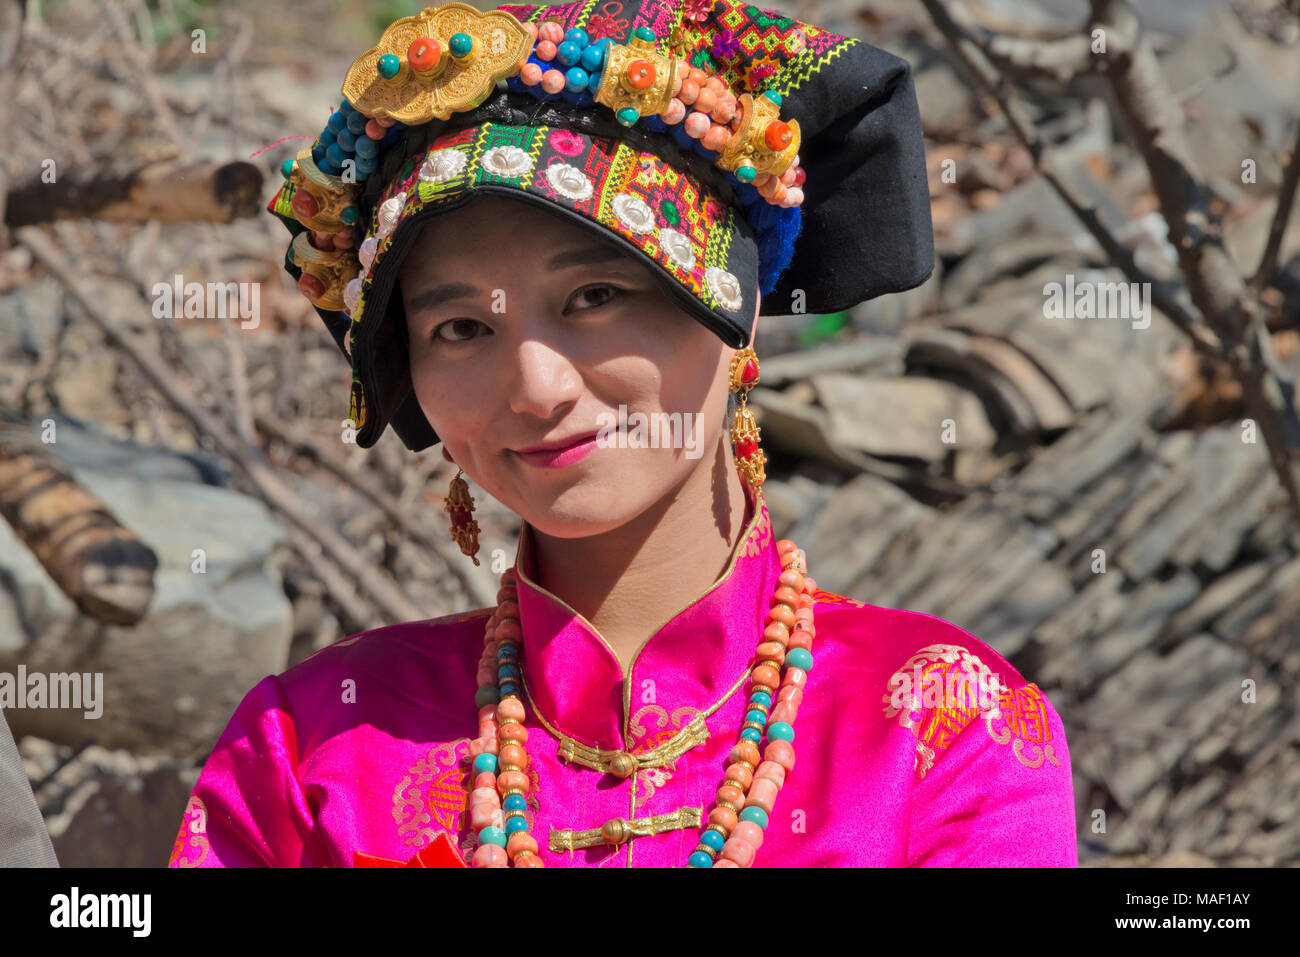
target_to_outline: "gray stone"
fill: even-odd
[[[0,668],[13,674],[21,663],[31,672],[102,673],[102,716],[88,719],[84,709],[10,709],[6,713],[15,735],[30,734],[71,744],[86,741],[145,752],[165,749],[175,756],[201,755],[216,740],[240,700],[261,678],[286,668],[292,627],[291,610],[271,556],[284,539],[282,530],[260,502],[228,489],[174,479],[142,477],[126,458],[117,473],[74,467],[74,475],[158,556],[154,598],[146,618],[134,627],[109,626],[80,614],[4,522],[0,524],[0,575],[7,587],[0,589]],[[74,461],[75,430],[59,432],[58,452]],[[160,472],[190,468],[185,458]],[[141,463],[158,452],[141,448]]]

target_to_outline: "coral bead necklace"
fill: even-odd
[[[739,738],[729,753],[725,776],[697,846],[685,865],[693,867],[750,867],[762,842],[777,795],[794,765],[793,724],[813,660],[810,650],[815,631],[813,616],[815,581],[807,575],[806,556],[791,540],[777,542],[782,568],[750,673],[750,698]],[[480,735],[471,742],[473,785],[468,801],[471,825],[479,841],[472,860],[475,867],[544,867],[525,814],[530,783],[522,698],[521,629],[514,568],[502,573],[496,608],[486,624],[484,650],[478,666],[476,702]]]

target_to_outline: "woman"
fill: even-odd
[[[750,344],[760,314],[831,310],[920,283],[933,266],[923,156],[910,75],[903,60],[772,11],[723,1],[609,2],[601,6],[503,7],[482,16],[454,3],[397,22],[349,70],[342,106],[313,147],[285,166],[288,181],[271,207],[296,233],[287,266],[353,362],[352,414],[360,446],[372,446],[389,422],[415,452],[441,440],[444,455],[524,521],[513,565],[502,572],[496,607],[376,629],[335,643],[249,691],[204,767],[181,826],[171,866],[856,866],[1077,865],[1068,752],[1061,722],[1047,699],[991,648],[952,624],[922,613],[882,608],[818,589],[801,549],[774,538],[762,491],[765,458],[744,399],[761,374]],[[472,503],[458,474],[448,496],[452,534],[467,555],[478,551]]]

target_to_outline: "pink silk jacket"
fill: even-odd
[[[815,596],[814,660],[794,724],[796,763],[779,792],[754,867],[949,866],[1078,866],[1070,758],[1061,721],[1047,697],[991,648],[951,623],[921,613],[883,608],[819,590]],[[472,785],[470,741],[477,736],[476,675],[489,608],[384,627],[339,640],[277,676],[267,676],[244,697],[201,772],[181,823],[169,867],[269,866],[351,867],[356,852],[405,863],[445,832],[468,862],[477,843],[465,802]],[[750,518],[728,568],[707,592],[649,634],[625,677],[611,648],[589,622],[537,583],[526,523],[516,553],[528,729],[530,830],[546,867],[683,867],[698,843],[747,710],[748,674],[781,566],[762,492],[750,496]],[[562,759],[562,746],[583,745],[642,754],[676,741],[682,754],[623,778]],[[679,826],[612,844],[568,848],[566,834],[599,830],[605,822],[675,814]]]

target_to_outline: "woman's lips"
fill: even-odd
[[[534,466],[552,468],[566,466],[577,462],[584,458],[598,447],[597,439],[598,433],[592,435],[569,446],[559,449],[531,452],[515,452],[526,463]]]

